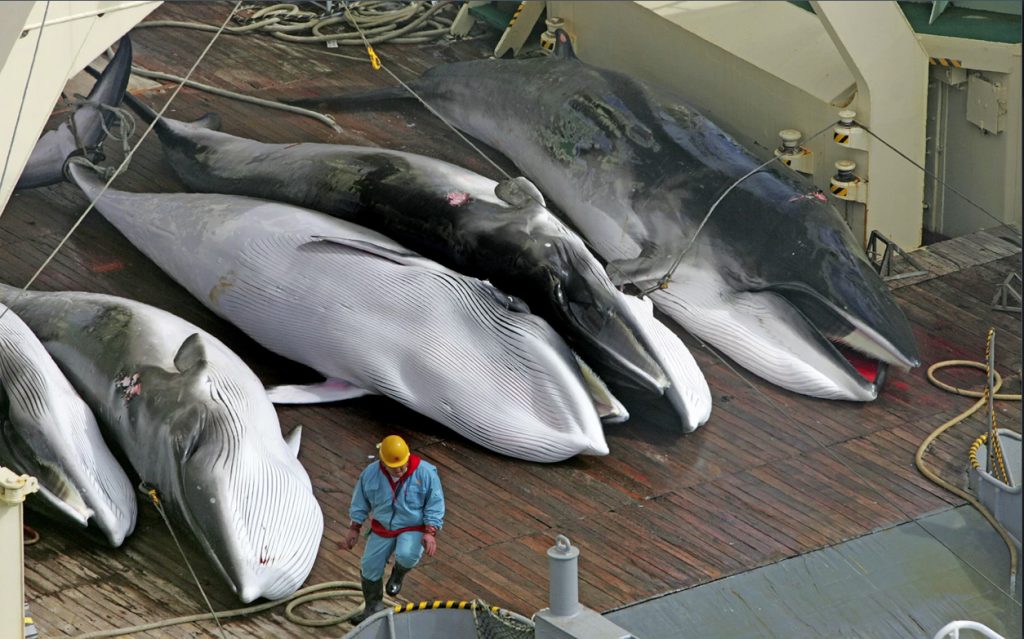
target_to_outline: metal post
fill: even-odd
[[[0,466],[0,542],[4,547],[0,552],[0,616],[0,637],[24,638],[24,586],[23,563],[23,520],[22,505],[26,495],[36,492],[38,488],[37,480],[27,475],[17,475],[5,467]]]
[[[1000,472],[1002,466],[1001,449],[994,417],[995,360],[996,340],[995,330],[990,330],[987,347],[987,359],[986,363],[987,371],[987,416],[990,423],[990,434],[987,448],[988,456],[988,471],[991,476],[1004,481],[1008,478]]]
[[[580,608],[578,593],[578,565],[579,549],[573,546],[567,537],[563,535],[558,535],[555,540],[555,545],[547,550],[550,578],[549,607],[551,615],[562,617],[569,617],[579,612]]]

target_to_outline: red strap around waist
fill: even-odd
[[[381,537],[389,538],[393,538],[398,536],[403,533],[412,531],[421,532],[425,532],[427,526],[423,525],[420,525],[405,527],[394,530],[390,530],[384,527],[381,523],[376,520],[371,518],[371,531]]]

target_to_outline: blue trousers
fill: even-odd
[[[371,532],[367,539],[361,563],[361,573],[363,578],[372,581],[382,580],[388,559],[394,553],[396,562],[406,569],[411,569],[417,565],[423,553],[422,539],[423,533],[415,531],[409,531],[392,538],[385,538]]]

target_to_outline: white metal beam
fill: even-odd
[[[928,57],[896,2],[812,1],[812,6],[857,81],[857,94],[851,106],[857,113],[857,120],[919,164],[925,165],[925,125],[927,113]],[[922,242],[924,173],[883,145],[873,140],[868,158],[852,156],[859,166],[867,166],[868,196],[864,221],[864,236],[876,229],[904,248],[917,248]]]
[[[80,1],[53,0],[34,2],[4,3],[0,30],[0,89],[3,93],[0,105],[0,211],[1,213],[52,111],[67,80],[80,71],[125,33],[162,3],[157,1],[84,0]]]

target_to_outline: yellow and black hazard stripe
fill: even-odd
[[[847,133],[835,132],[833,138],[836,143],[847,145],[849,144],[850,135]]]
[[[929,61],[931,65],[941,66],[945,67],[962,68],[962,60],[942,57],[930,57]]]
[[[417,603],[413,602],[393,606],[393,612],[399,613],[423,610],[446,609],[467,609],[471,610],[477,607],[476,602],[469,601],[441,600],[423,601]],[[501,609],[496,606],[490,606],[489,609],[493,612],[498,613]]]
[[[838,197],[844,197],[848,195],[848,187],[841,186],[833,184],[829,186],[831,192]]]
[[[510,28],[514,25],[517,20],[519,16],[526,6],[526,1],[520,3],[518,7],[513,14],[506,28]]]

